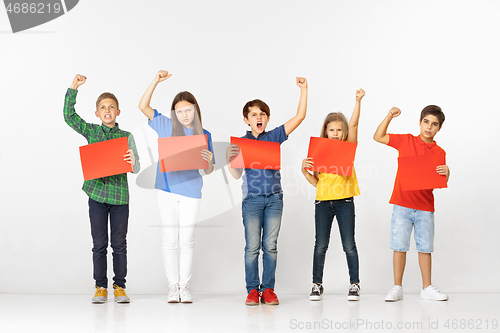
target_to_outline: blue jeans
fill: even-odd
[[[322,283],[324,264],[327,250],[329,245],[331,228],[334,217],[336,216],[339,228],[343,249],[346,255],[350,279],[350,283],[359,283],[359,263],[357,249],[355,241],[355,214],[353,198],[326,201],[315,201],[315,242],[313,262],[313,283]]]
[[[125,279],[127,272],[127,251],[126,236],[128,228],[129,205],[113,205],[105,203],[101,203],[89,198],[89,213],[93,243],[92,251],[93,255],[94,277],[96,286],[103,288],[107,288],[108,284],[107,273],[108,224],[108,214],[111,232],[111,246],[113,250],[113,270],[115,275],[113,279],[115,284],[122,288],[125,288]]]
[[[277,240],[281,224],[281,220],[283,207],[283,192],[264,195],[249,196],[242,201],[242,214],[245,233],[245,270],[246,286],[248,294],[253,289],[259,291],[263,291],[268,288],[274,289],[275,281],[275,275],[277,260]],[[263,267],[262,284],[260,284],[258,259],[261,247],[263,252]]]
[[[423,253],[433,253],[434,233],[434,212],[425,211],[394,205],[391,223],[391,233],[390,248],[395,251],[402,252],[407,252],[409,249],[412,229],[414,229],[415,242],[417,251]]]

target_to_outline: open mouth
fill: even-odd
[[[262,122],[257,122],[257,127],[258,129],[262,129]]]
[[[106,119],[111,119],[111,115],[108,114],[103,117]]]

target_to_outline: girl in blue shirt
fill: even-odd
[[[191,270],[194,251],[195,230],[200,204],[203,181],[199,170],[174,171],[162,173],[158,163],[155,187],[158,191],[158,204],[163,227],[162,231],[163,241],[162,245],[164,265],[169,285],[168,303],[192,303],[192,298],[188,289],[188,284],[191,277]],[[211,133],[203,129],[200,108],[194,96],[186,91],[178,93],[172,102],[170,118],[161,114],[157,110],[150,107],[150,101],[157,84],[166,80],[172,75],[166,71],[160,70],[140,100],[139,107],[148,118],[148,125],[156,131],[159,137],[166,137],[192,135],[207,135],[208,150],[203,150],[200,156],[208,162],[208,169],[200,170],[205,174],[210,174],[214,169],[214,163]]]

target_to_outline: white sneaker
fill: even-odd
[[[175,285],[170,288],[167,298],[168,299],[168,303],[179,303],[179,299],[180,297],[179,293],[179,289],[178,285]]]
[[[392,287],[392,288],[387,295],[385,299],[386,302],[395,302],[403,299],[403,290],[402,286],[396,285]]]
[[[180,288],[180,299],[181,303],[191,303],[193,302],[192,297],[189,291],[187,286],[185,286]]]
[[[424,300],[429,300],[444,301],[448,300],[448,295],[442,293],[433,286],[429,284],[429,286],[421,290],[420,298]]]

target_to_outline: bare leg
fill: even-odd
[[[423,288],[425,288],[431,285],[431,263],[432,265],[431,253],[423,253],[419,252],[418,255],[419,264],[421,272]]]
[[[402,282],[406,261],[406,252],[402,252],[394,251],[393,258],[394,283],[396,285],[402,286]]]

